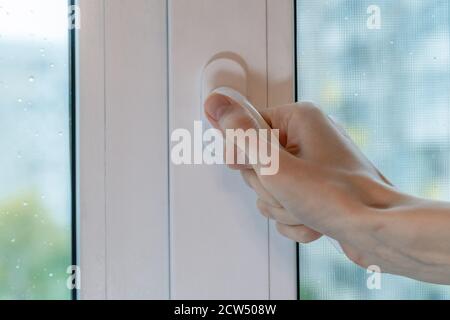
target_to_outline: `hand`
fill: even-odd
[[[300,103],[265,110],[262,115],[270,126],[280,130],[280,143],[284,148],[280,152],[280,168],[278,174],[271,176],[259,176],[255,167],[244,165],[232,167],[241,171],[246,183],[258,194],[257,206],[263,215],[276,221],[279,232],[289,238],[302,243],[307,243],[319,239],[323,233],[339,241],[348,257],[357,264],[366,268],[373,264],[380,266],[383,272],[395,273],[434,282],[450,282],[450,267],[436,274],[424,273],[418,265],[420,261],[427,264],[424,248],[419,252],[412,230],[417,231],[422,227],[420,218],[407,219],[404,211],[409,207],[412,214],[424,207],[434,211],[439,210],[435,204],[405,195],[396,190],[359,150],[346,133],[319,109],[310,103]],[[206,114],[213,126],[223,131],[227,129],[243,129],[256,128],[255,121],[239,106],[225,96],[213,95],[207,101],[205,105]],[[427,247],[442,241],[450,244],[448,232],[443,231],[438,234],[429,233],[422,235]],[[438,226],[443,225],[442,212],[437,212],[434,224]],[[450,251],[447,244],[445,257],[450,261]],[[450,228],[448,218],[445,225]]]
[[[320,238],[322,232],[331,235],[338,240],[345,241],[345,234],[339,232],[348,229],[349,224],[355,225],[365,213],[364,206],[386,207],[394,199],[392,186],[360,152],[343,130],[317,108],[308,102],[269,109],[261,114],[270,126],[280,130],[280,142],[284,149],[280,153],[280,170],[275,176],[260,176],[248,165],[235,166],[231,168],[241,170],[246,183],[260,196],[257,205],[263,215],[275,220],[281,233],[301,243],[306,243]],[[244,110],[226,97],[214,94],[206,103],[206,114],[213,126],[221,130],[242,128],[243,129],[256,128],[254,121]]]

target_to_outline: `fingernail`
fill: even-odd
[[[224,96],[219,94],[215,94],[210,97],[207,100],[205,104],[205,110],[206,112],[213,120],[218,121],[222,118],[222,116],[226,113],[227,109],[231,104],[230,100]]]

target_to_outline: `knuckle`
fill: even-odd
[[[245,165],[235,164],[227,164],[227,167],[232,170],[241,170],[246,168],[246,166]]]
[[[325,118],[325,115],[322,110],[313,103],[311,102],[301,102],[296,104],[297,108],[297,115],[303,119],[306,120],[316,120]]]
[[[260,199],[258,199],[257,202],[257,207],[259,211],[260,211],[262,215],[268,218],[271,218],[271,211],[269,205],[265,202]]]
[[[297,227],[298,242],[305,244],[307,244],[313,242],[315,239],[316,241],[316,234],[312,230],[308,229],[305,227],[299,227],[298,229]]]
[[[284,236],[288,236],[286,230],[286,226],[282,224],[277,222],[276,224],[276,228],[278,232],[279,233]]]
[[[314,231],[304,226],[289,226],[278,223],[277,224],[277,229],[280,234],[295,241],[303,244],[307,244],[312,242],[320,238],[322,236],[320,235]]]
[[[244,180],[248,187],[254,189],[253,175],[251,170],[243,170],[242,169],[241,174]]]
[[[230,115],[225,119],[226,127],[227,128],[231,129],[235,129],[239,128],[245,130],[255,128],[255,124],[253,119],[246,114],[241,112],[237,112]]]
[[[358,252],[355,252],[346,256],[354,263],[359,266],[363,268],[367,268],[370,264],[368,263],[365,255]]]

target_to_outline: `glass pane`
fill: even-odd
[[[66,270],[71,264],[71,185],[69,111],[69,44],[67,23],[68,9],[67,0],[0,0],[0,192],[0,299],[70,299],[71,292],[66,285]]]
[[[350,134],[368,156],[398,187],[407,192],[430,198],[450,200],[450,63],[449,2],[445,0],[376,0],[377,8],[368,9],[375,1],[357,0],[297,0],[298,61],[299,99],[315,101],[344,125]],[[325,239],[314,244],[300,247],[301,297],[307,299],[450,299],[450,287],[425,284],[399,277],[382,275],[382,290],[368,290],[366,285],[367,273],[336,252]],[[376,15],[379,8],[380,18]]]

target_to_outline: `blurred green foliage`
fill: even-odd
[[[66,271],[71,264],[70,230],[60,225],[44,207],[39,196],[32,193],[28,193],[9,200],[0,202],[0,299],[70,299],[72,293],[67,289],[66,282],[67,276]]]
[[[300,300],[318,300],[320,296],[315,292],[314,286],[305,284],[300,286],[300,292],[299,290],[300,296]]]

